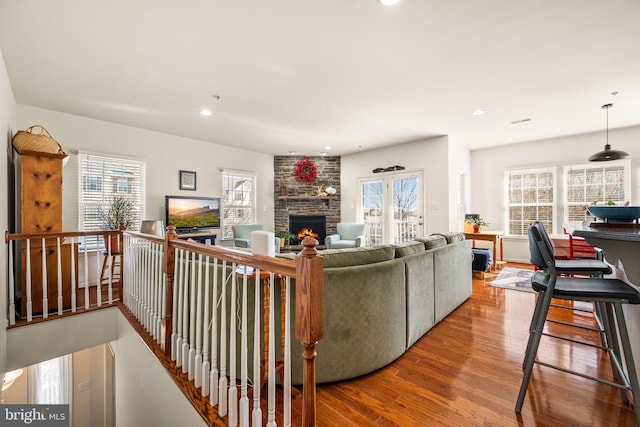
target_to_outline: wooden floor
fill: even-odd
[[[318,387],[318,424],[324,426],[510,426],[634,426],[635,422],[632,407],[623,405],[618,389],[537,365],[536,364],[521,416],[515,413],[514,408],[522,375],[521,366],[535,294],[488,286],[494,275],[487,274],[484,279],[473,278],[473,296],[416,343],[399,359],[381,370],[360,378]],[[611,379],[612,375],[607,356],[595,349],[544,337],[538,354],[541,360],[557,362]],[[555,309],[553,317],[573,320],[587,324],[591,322],[589,317],[571,310]],[[582,337],[593,342],[598,340],[594,332],[578,333],[576,328],[552,325],[553,331]],[[517,267],[527,266],[508,264]]]

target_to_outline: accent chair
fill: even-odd
[[[259,231],[263,230],[263,226],[260,224],[240,224],[238,225],[233,225],[232,227],[234,246],[244,248],[251,248],[251,231]]]
[[[365,230],[366,224],[360,223],[337,223],[337,234],[328,235],[325,239],[325,244],[328,249],[355,248],[364,246],[365,242]]]

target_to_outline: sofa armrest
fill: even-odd
[[[363,235],[359,235],[361,236],[357,236],[355,240],[355,247],[363,247],[365,244],[365,236]]]
[[[325,245],[327,249],[331,249],[331,248],[333,244],[334,243],[340,240],[340,236],[337,234],[331,234],[333,235],[326,236],[325,239]]]

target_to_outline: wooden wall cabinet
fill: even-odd
[[[16,194],[18,199],[16,204],[17,232],[23,234],[62,233],[62,202],[63,160],[67,155],[63,153],[59,154],[22,151],[16,158]],[[20,245],[20,267],[15,270],[21,276],[15,281],[21,285],[19,290],[21,315],[26,315],[27,295],[27,256],[30,255],[30,266],[32,314],[42,313],[43,281],[42,239],[32,239],[28,255],[25,242]],[[78,272],[77,267],[77,244],[61,242],[62,285],[63,295],[63,308],[71,308],[71,279],[74,274],[77,285]],[[57,242],[55,238],[45,240],[47,292],[49,310],[58,310],[58,269]],[[71,269],[71,256],[75,257],[75,270]]]

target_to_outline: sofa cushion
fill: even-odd
[[[465,236],[464,233],[458,232],[448,232],[446,233],[434,233],[431,235],[436,235],[443,236],[448,244],[463,241],[465,240]]]
[[[416,238],[416,241],[423,243],[426,250],[433,249],[439,247],[446,246],[447,242],[446,238],[441,235],[431,235],[431,236],[420,238]]]
[[[380,246],[340,249],[329,249],[318,252],[324,259],[324,268],[371,264],[394,259],[395,254],[395,248],[391,245],[378,245]]]
[[[410,242],[400,243],[394,245],[395,251],[395,258],[399,258],[403,257],[417,253],[423,252],[425,251],[425,247],[423,243],[418,241],[412,241]]]

